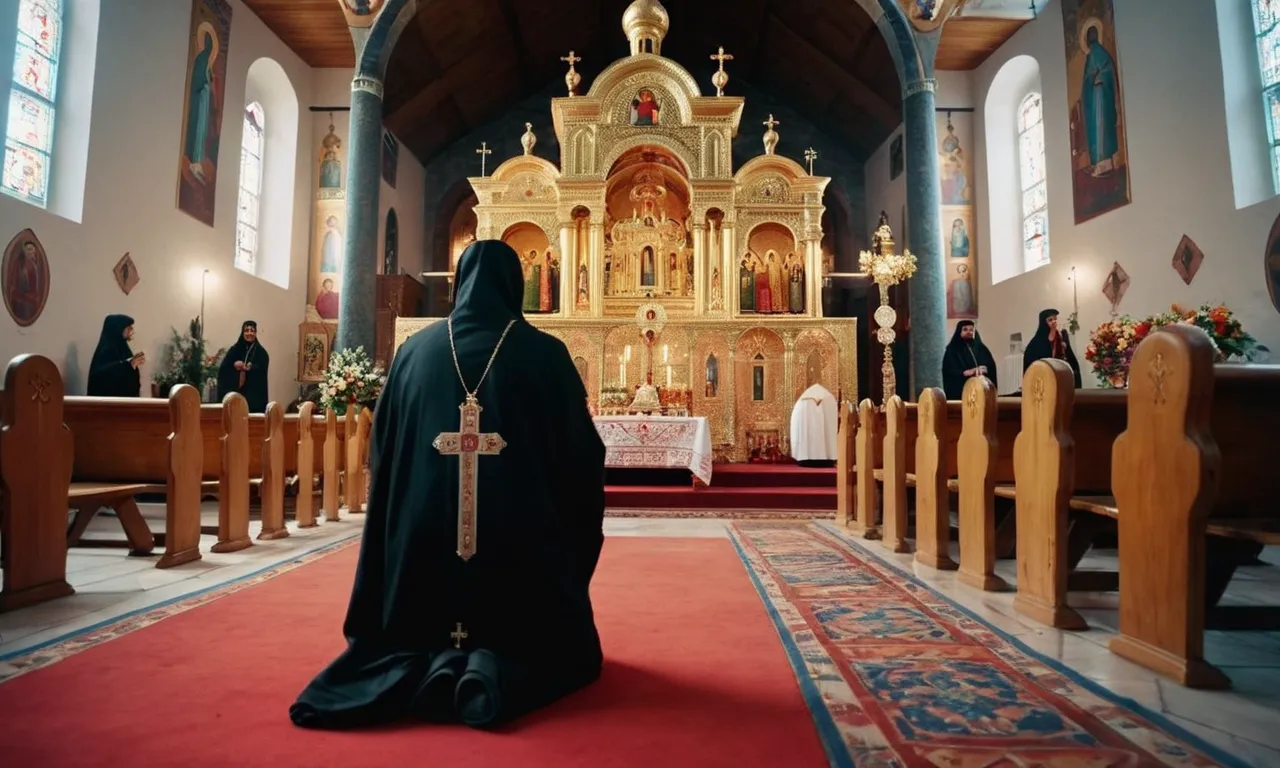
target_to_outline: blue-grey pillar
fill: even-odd
[[[371,358],[375,353],[377,250],[382,112],[382,82],[372,77],[357,74],[352,83],[346,201],[347,210],[336,350],[343,350],[363,346]]]
[[[907,201],[909,216],[907,244],[918,260],[918,271],[909,283],[910,336],[913,383],[912,399],[925,387],[942,387],[941,369],[946,340],[946,300],[945,267],[942,253],[940,175],[936,146],[935,97],[936,81],[930,77],[908,81],[904,89],[905,160],[907,177]]]

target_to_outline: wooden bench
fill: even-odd
[[[855,502],[857,477],[856,456],[856,436],[858,429],[858,413],[856,405],[849,400],[840,404],[840,415],[838,431],[837,462],[837,501],[836,524],[845,527],[849,526],[856,514]]]
[[[1236,568],[1256,547],[1242,551],[1232,543],[1280,544],[1280,477],[1275,460],[1280,454],[1280,366],[1213,366],[1213,347],[1202,332],[1174,325],[1147,337],[1132,360],[1126,430],[1116,439],[1111,458],[1121,565],[1119,635],[1110,642],[1111,651],[1193,688],[1228,688],[1231,680],[1204,659],[1204,628]]]
[[[165,550],[156,567],[164,569],[199,559],[201,468],[205,462],[198,391],[186,384],[174,387],[167,399],[65,397],[63,419],[74,439],[72,480],[64,505],[78,510],[70,531],[66,531],[64,510],[64,538],[73,545],[100,507],[113,509],[120,521],[133,553],[148,554],[156,541],[133,500],[140,493],[164,493],[166,500],[166,528],[163,538]]]
[[[72,435],[63,423],[64,387],[56,365],[46,357],[28,354],[15,357],[6,368],[3,391],[0,395],[0,566],[3,570],[0,588],[0,613],[75,593],[66,579],[67,547],[67,497],[72,475]]]
[[[959,566],[950,556],[950,511],[948,480],[957,474],[957,443],[960,432],[960,402],[947,402],[943,390],[936,388],[927,388],[921,392],[916,408],[916,432],[914,474],[906,476],[906,482],[916,487],[916,562],[940,570],[956,570]]]

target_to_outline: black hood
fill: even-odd
[[[1038,327],[1035,333],[1035,338],[1042,338],[1047,340],[1050,334],[1050,330],[1048,324],[1048,318],[1060,314],[1058,310],[1050,308],[1042,310],[1039,315]]]
[[[456,322],[465,320],[480,325],[503,324],[512,319],[523,319],[523,270],[517,253],[507,244],[498,240],[476,241],[466,249],[459,259],[455,279],[454,307],[452,314]]]

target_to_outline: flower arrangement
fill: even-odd
[[[1136,321],[1127,315],[1100,323],[1091,333],[1088,347],[1085,352],[1085,358],[1092,364],[1094,373],[1104,388],[1125,388],[1127,384],[1128,369],[1137,346],[1153,327],[1149,321]]]
[[[1154,316],[1150,320],[1154,327],[1175,324],[1183,324],[1195,326],[1206,332],[1215,346],[1220,360],[1239,359],[1248,359],[1257,344],[1251,335],[1244,331],[1241,324],[1234,316],[1231,310],[1224,305],[1203,304],[1197,309],[1188,309],[1174,303],[1169,312]]]
[[[199,317],[191,320],[185,335],[172,328],[171,338],[164,350],[161,365],[153,378],[156,390],[161,397],[166,397],[174,385],[188,384],[200,391],[203,402],[212,402],[216,397],[215,385],[221,360],[226,355],[226,347],[208,355]]]
[[[375,365],[362,346],[334,353],[331,357],[320,390],[319,405],[321,409],[332,408],[339,417],[345,415],[349,407],[374,407],[386,382],[385,373]]]
[[[1170,311],[1140,320],[1124,316],[1104,322],[1092,331],[1085,357],[1092,364],[1095,375],[1105,388],[1123,388],[1127,386],[1128,369],[1137,345],[1155,329],[1172,324],[1184,324],[1198,327],[1208,335],[1216,350],[1215,358],[1219,361],[1234,359],[1249,360],[1257,344],[1225,305],[1202,304],[1198,309],[1187,309],[1175,303]]]

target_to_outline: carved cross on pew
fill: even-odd
[[[479,433],[479,417],[482,410],[474,395],[468,395],[466,400],[459,407],[461,415],[459,432],[441,433],[434,439],[433,446],[443,455],[459,455],[459,477],[457,553],[464,561],[470,559],[476,552],[477,497],[478,475],[478,455],[497,455],[507,445],[499,433]]]
[[[450,633],[450,636],[454,643],[454,649],[460,649],[462,640],[466,639],[468,637],[468,633],[463,630],[463,625],[459,622],[457,622],[455,631]]]
[[[486,163],[488,155],[492,154],[492,150],[487,147],[487,142],[482,142],[481,148],[477,149],[475,152],[481,156],[482,168],[481,177],[486,177]]]

